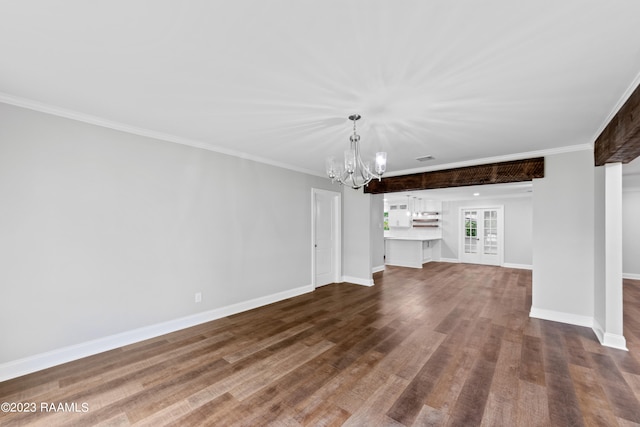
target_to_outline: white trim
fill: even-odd
[[[0,382],[65,363],[152,338],[249,310],[314,291],[313,285],[308,285],[230,305],[176,319],[139,328],[81,343],[57,349],[47,352],[0,364]]]
[[[423,263],[400,262],[387,262],[386,265],[401,267],[412,268],[421,269],[422,267]]]
[[[441,258],[437,261],[439,262],[452,263],[460,263],[460,261],[459,259],[447,258]]]
[[[461,167],[472,166],[508,161],[519,160],[536,157],[541,157],[579,151],[588,150],[593,150],[593,144],[580,144],[576,145],[541,150],[484,158],[431,166],[397,171],[387,173],[384,175],[390,177],[394,176],[425,172],[457,168]]]
[[[128,133],[173,143],[189,146],[253,161],[302,173],[326,178],[325,174],[288,164],[275,161],[243,152],[218,146],[213,144],[138,127],[59,107],[24,98],[19,97],[0,92],[0,102],[81,122]]]
[[[625,104],[632,94],[640,84],[640,72],[639,72],[618,100],[609,114],[602,123],[596,131],[592,138],[593,143],[590,145],[594,146],[595,142],[600,135],[606,128],[622,107]]]
[[[628,351],[626,344],[626,338],[622,335],[613,334],[609,333],[604,333],[604,340],[600,343],[605,346],[621,350]]]
[[[507,194],[487,195],[473,196],[473,201],[482,200],[496,200],[518,198],[532,198],[533,194],[532,192],[525,192],[521,193]],[[466,195],[462,195],[455,197],[447,197],[446,200],[447,202],[460,201],[470,201],[470,196]]]
[[[528,270],[532,270],[532,265],[528,264],[507,263],[506,263],[505,262],[502,266],[506,268],[523,269]]]
[[[348,276],[343,276],[342,278],[342,282],[346,282],[359,285],[366,286],[371,287],[369,286],[374,286],[374,282],[373,279],[357,278],[358,277]]]
[[[198,148],[242,158],[273,166],[307,174],[327,178],[324,173],[306,169],[223,147],[200,141],[138,127],[59,107],[37,101],[0,92],[0,102],[28,109],[58,116],[98,126],[165,141]],[[393,176],[468,166],[538,157],[584,150],[593,148],[593,143],[576,145],[485,158],[412,169],[389,172],[384,176]],[[631,92],[625,94],[624,102]],[[614,114],[620,108],[616,107]],[[610,121],[606,120],[605,126]]]
[[[592,330],[593,330],[597,338],[602,345],[604,341],[604,331],[602,327],[596,318],[594,316]]]
[[[318,286],[316,284],[315,245],[315,227],[316,217],[315,194],[324,194],[333,197],[333,201],[334,231],[334,283],[338,283],[341,281],[342,263],[342,208],[341,203],[342,193],[323,189],[312,188],[311,193],[311,282],[314,288]]]
[[[594,324],[592,328],[601,345],[621,350],[628,351],[628,349],[626,346],[626,340],[624,336],[609,333],[605,333],[602,327],[594,317]]]
[[[640,274],[628,273],[623,273],[623,279],[638,280],[640,280]]]
[[[373,267],[372,270],[372,274],[379,272],[384,271],[386,267],[384,266],[386,265],[380,265],[382,266]]]
[[[594,323],[594,318],[590,316],[585,316],[568,313],[536,308],[532,306],[530,313],[530,317],[535,318],[563,323],[593,328]]]

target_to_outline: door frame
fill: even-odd
[[[458,238],[458,258],[459,262],[463,262],[463,257],[465,240],[465,236],[460,225],[464,223],[464,211],[469,210],[500,210],[500,219],[498,222],[498,235],[499,233],[498,242],[499,246],[498,263],[499,266],[504,266],[504,254],[505,250],[504,243],[505,242],[504,235],[504,223],[505,219],[504,210],[504,205],[480,205],[476,206],[468,206],[460,207],[459,210],[458,220],[456,226],[457,233],[459,233]]]
[[[342,281],[342,255],[341,251],[342,243],[342,222],[341,193],[322,189],[312,188],[311,195],[311,240],[310,244],[311,248],[311,282],[314,289],[316,288],[316,270],[315,249],[316,233],[315,229],[316,223],[316,194],[323,194],[333,197],[333,214],[335,227],[334,228],[334,234],[333,238],[334,246],[333,250],[334,254],[334,264],[335,268],[334,275],[334,283],[338,283]]]

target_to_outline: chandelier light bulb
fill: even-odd
[[[352,174],[355,172],[357,163],[355,162],[357,161],[356,156],[356,152],[354,149],[344,150],[344,166],[345,170],[348,174]]]
[[[376,152],[375,162],[376,172],[378,175],[382,175],[386,170],[387,153],[385,152],[378,152],[377,154]]]
[[[338,169],[335,161],[335,157],[328,157],[326,160],[326,172],[329,178],[333,181],[339,175],[338,173]]]

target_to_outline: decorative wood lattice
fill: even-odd
[[[620,162],[627,163],[640,156],[640,86],[638,86],[625,103],[596,140],[594,154],[596,166],[601,166],[607,163]]]
[[[530,181],[535,178],[544,178],[544,157],[535,158],[520,160],[495,163],[451,169],[384,178],[380,181],[372,181],[365,187],[364,191],[372,194],[431,189],[477,185]]]

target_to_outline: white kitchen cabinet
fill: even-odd
[[[389,227],[404,227],[406,228],[411,227],[411,217],[409,214],[408,205],[405,203],[393,203],[389,205],[388,218],[388,223]]]
[[[415,268],[422,268],[422,264],[432,261],[434,258],[433,247],[438,244],[440,238],[415,238],[407,237],[403,238],[397,237],[389,237],[385,239],[385,264],[390,265]]]

